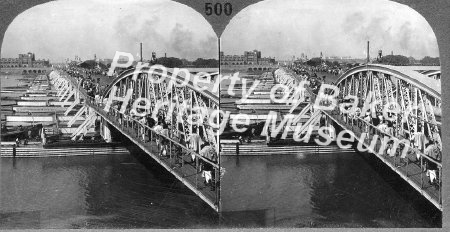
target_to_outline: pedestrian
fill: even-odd
[[[145,131],[145,127],[147,123],[145,115],[144,117],[141,117],[140,121],[139,119],[140,126],[139,124],[140,128],[140,132],[142,137],[142,141],[145,142],[145,135],[146,135]]]
[[[203,177],[204,178],[204,182],[205,186],[209,186],[211,187],[211,191],[215,191],[215,186],[213,185],[214,179],[214,167],[211,163],[215,163],[217,159],[215,153],[216,153],[214,147],[207,142],[204,145],[203,143],[200,153],[201,156],[207,160],[207,162],[203,162],[202,178]]]
[[[380,135],[380,140],[383,141],[384,141],[386,135],[384,134],[386,134],[387,126],[385,122],[383,120],[377,127],[378,130]]]
[[[436,163],[429,160],[427,160],[427,174],[426,174],[429,178],[429,184],[434,185],[438,183],[437,178],[437,165]]]
[[[364,120],[365,124],[365,131],[363,132],[368,133],[369,133],[369,127],[371,116],[370,118],[370,113],[368,112],[366,112],[366,114],[363,120]]]
[[[392,141],[389,141],[387,145],[386,151],[384,155],[388,155],[392,157],[393,156],[396,154],[394,153],[392,148],[393,146],[393,145]]]
[[[147,121],[147,125],[148,127],[153,129],[155,127],[156,123],[156,121],[152,118],[149,116],[148,115],[148,119],[145,121]],[[149,142],[153,141],[152,140],[152,130],[149,129],[148,132],[148,134]]]
[[[163,123],[162,127],[164,128],[161,131],[161,137],[162,135],[161,141],[162,147],[161,152],[161,156],[167,156],[168,150],[169,141],[168,138],[169,137],[168,130],[168,125],[165,123]]]
[[[392,120],[388,120],[387,122],[387,126],[386,133],[392,136],[393,136],[393,122]]]
[[[425,151],[425,155],[431,158],[425,158],[426,176],[430,177],[429,178],[429,183],[432,184],[437,180],[437,173],[436,175],[437,168],[437,164],[434,162],[429,159],[431,159],[435,161],[437,161],[435,153],[435,143],[434,141],[430,141],[427,145]]]
[[[162,123],[160,120],[157,125],[154,127],[154,131],[157,133],[156,136],[156,141],[157,149],[159,153],[160,155],[161,153],[161,141],[162,139],[160,134],[163,129],[162,124]]]
[[[197,172],[199,172],[200,168],[200,164],[199,159],[195,156],[198,156],[195,154],[199,154],[201,145],[205,144],[204,143],[204,142],[202,139],[202,138],[198,132],[198,128],[197,127],[193,127],[193,131],[190,136],[189,139],[191,149],[195,150],[194,151],[194,153],[191,153],[191,162],[196,165],[197,169]]]

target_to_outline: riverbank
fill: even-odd
[[[79,147],[55,147],[45,148],[40,145],[24,145],[17,147],[9,146],[5,146],[1,147],[1,158],[13,157],[22,158],[36,158],[70,156],[82,156],[103,155],[128,154],[129,152],[125,147],[121,146],[105,146],[97,147],[99,146]]]

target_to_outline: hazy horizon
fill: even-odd
[[[113,58],[116,51],[128,52],[134,55],[135,59],[139,59],[139,43],[143,42],[143,53],[144,59],[149,59],[154,50],[159,58],[166,53],[168,57],[177,57],[192,60],[199,58],[218,58],[218,40],[210,24],[197,12],[188,6],[168,0],[159,0],[143,1],[133,0],[125,2],[118,0],[81,0],[77,1],[65,0],[60,0],[36,6],[22,13],[11,23],[6,32],[2,46],[2,57],[15,58],[20,53],[34,52],[37,59],[49,59],[53,62],[61,61],[67,58],[74,59],[75,55],[79,56],[82,60],[93,59],[95,54],[102,59]]]
[[[432,29],[423,17],[411,8],[391,1],[347,0],[265,0],[245,8],[232,19],[223,33],[221,41],[221,49],[227,54],[240,54],[244,51],[256,49],[261,50],[263,57],[271,56],[279,60],[291,59],[293,55],[300,57],[301,53],[305,53],[309,58],[320,56],[321,51],[325,57],[332,56],[350,56],[354,58],[366,58],[366,51],[367,41],[370,41],[370,57],[376,57],[379,49],[383,51],[383,55],[390,55],[392,50],[395,55],[413,56],[416,60],[426,56],[439,57],[437,41]]]
[[[144,59],[149,59],[154,50],[158,57],[166,56],[190,60],[201,58],[211,58],[218,59],[218,47],[217,38],[212,28],[202,16],[188,6],[168,0],[152,0],[144,2],[136,0],[125,2],[118,0],[81,0],[77,1],[59,0],[34,7],[20,14],[7,29],[2,46],[1,57],[14,58],[20,53],[34,52],[37,59],[49,59],[53,62],[58,62],[67,58],[74,59],[75,55],[80,56],[82,60],[93,59],[95,53],[99,59],[112,59],[116,51],[129,52],[139,59],[139,43],[143,42]],[[383,55],[395,54],[420,59],[426,56],[439,57],[436,39],[431,28],[422,16],[409,7],[389,1],[349,0],[266,0],[245,8],[234,17],[228,25],[221,38],[222,48],[225,54],[242,55],[244,51],[256,49],[261,50],[263,57],[273,56],[278,60],[287,60],[304,53],[310,58],[319,56],[322,51],[324,56],[350,56],[354,58],[366,58],[366,40],[370,40],[370,57],[376,57],[379,49],[383,50]]]

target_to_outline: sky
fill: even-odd
[[[68,57],[72,59],[77,55],[83,60],[88,59],[93,59],[95,53],[98,58],[113,58],[116,51],[132,53],[137,61],[139,53],[139,42],[143,43],[143,59],[150,58],[152,50],[156,52],[158,58],[165,55],[193,60],[197,58],[218,58],[218,40],[210,24],[197,12],[185,5],[168,0],[126,0],[59,0],[34,7],[20,14],[8,27],[2,46],[2,57],[8,57],[17,58],[19,53],[34,52],[38,59],[49,59],[53,61],[61,61]]]
[[[395,55],[412,56],[419,59],[428,56],[435,57],[439,56],[436,38],[430,26],[422,16],[410,7],[385,0],[265,0],[244,9],[235,16],[222,34],[221,47],[225,54],[241,54],[245,51],[257,49],[262,51],[264,57],[270,56],[279,59],[291,59],[294,54],[297,58],[304,52],[309,58],[319,56],[321,51],[326,56],[351,56],[357,58],[364,58],[366,54],[367,41],[370,41],[370,57],[376,57],[379,49],[383,51],[383,55],[391,54],[391,50]]]

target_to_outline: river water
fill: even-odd
[[[204,202],[157,164],[136,148],[132,148],[132,154],[123,154],[104,156],[82,156],[43,158],[0,158],[0,228],[197,228],[258,227],[440,227],[440,213],[425,201],[393,173],[379,174],[383,169],[381,165],[356,153],[285,155],[241,157],[222,157],[222,163],[226,170],[222,185],[222,207],[224,211],[221,215],[217,214]]]

